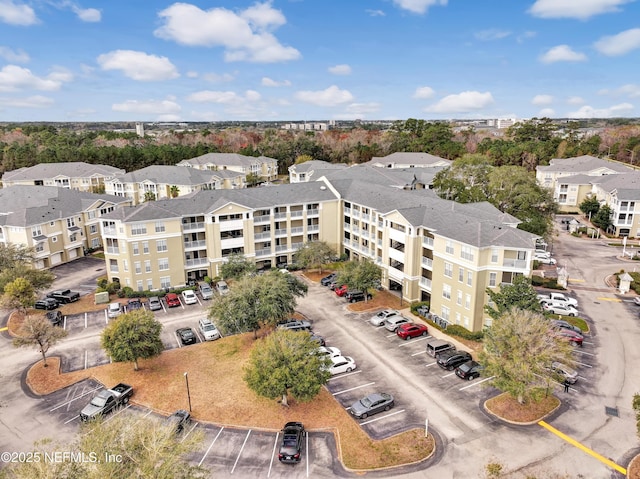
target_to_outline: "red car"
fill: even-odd
[[[427,326],[419,323],[404,323],[399,326],[396,333],[402,339],[406,340],[420,336],[425,336],[428,334],[428,330]]]
[[[173,307],[180,306],[181,304],[180,300],[177,294],[173,293],[169,293],[165,295],[165,300],[166,302],[168,307]]]
[[[348,287],[346,285],[342,285],[342,286],[335,288],[335,290],[334,290],[336,294],[337,295],[341,297],[345,295],[348,291]]]

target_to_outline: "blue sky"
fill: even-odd
[[[170,121],[374,119],[525,118],[546,116],[554,118],[640,117],[640,0],[278,0],[264,1],[222,0],[173,2],[153,0],[0,0],[0,121]]]

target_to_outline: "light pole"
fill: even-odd
[[[192,412],[191,400],[190,395],[189,385],[188,378],[188,373],[186,372],[185,371],[184,375],[186,383],[187,392],[188,398],[189,408],[189,412]]]

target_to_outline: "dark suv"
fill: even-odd
[[[323,286],[328,286],[337,278],[337,274],[336,273],[332,273],[325,277],[324,277],[320,280],[320,284]]]
[[[360,291],[349,291],[345,294],[345,298],[348,302],[352,303],[360,301],[363,301],[365,298],[365,293],[364,293]],[[371,300],[373,296],[369,293],[367,293],[366,296],[367,300]]]
[[[282,440],[278,456],[279,461],[285,463],[300,463],[303,440],[305,433],[303,424],[299,422],[287,422],[282,430]]]
[[[63,321],[63,316],[59,310],[54,310],[56,311],[48,311],[46,314],[46,318],[55,326],[59,326]]]
[[[483,366],[477,362],[472,360],[464,363],[457,367],[455,371],[456,375],[462,379],[471,380],[480,376],[483,369]]]
[[[34,307],[35,309],[50,310],[54,309],[58,307],[59,303],[56,299],[52,298],[45,298],[35,302]]]
[[[451,370],[455,368],[468,361],[472,360],[471,354],[465,351],[452,351],[444,352],[439,355],[437,360],[437,364],[444,369]]]
[[[277,328],[279,329],[296,331],[300,331],[304,330],[309,331],[311,330],[311,324],[307,321],[298,320],[294,319],[289,320],[278,323]]]

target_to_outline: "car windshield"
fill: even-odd
[[[103,407],[106,403],[106,398],[100,397],[101,396],[97,396],[93,398],[91,402],[92,405],[98,407]]]
[[[210,331],[215,330],[215,326],[212,324],[206,324],[203,329],[205,330],[203,331]]]
[[[371,407],[372,402],[369,397],[366,397],[362,399],[361,398],[360,402],[363,406],[367,408]]]

